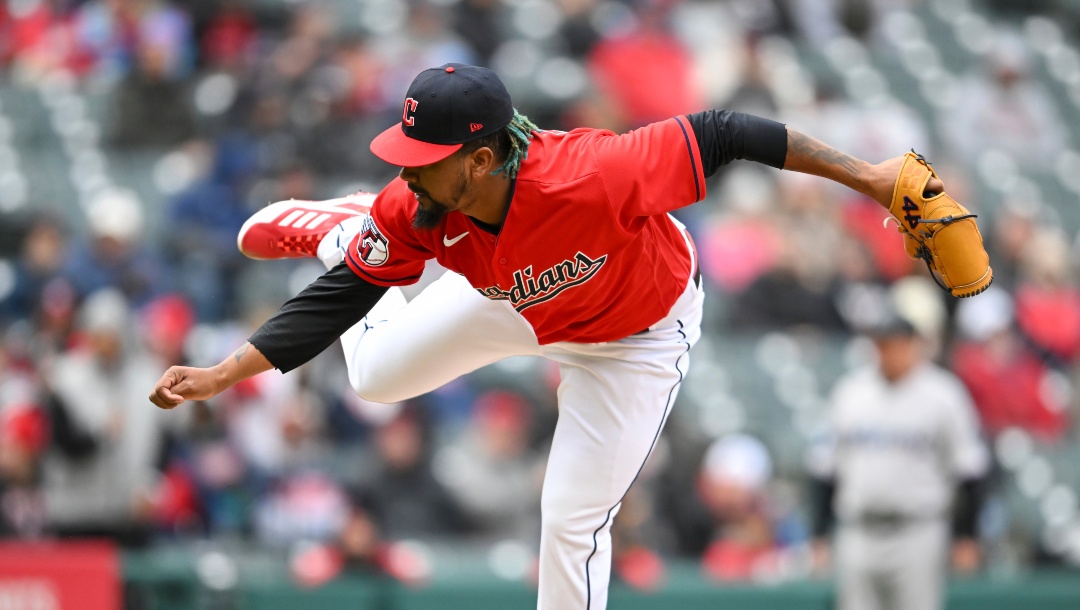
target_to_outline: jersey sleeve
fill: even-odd
[[[414,199],[402,182],[395,180],[381,192],[373,205],[371,213],[364,221],[361,231],[354,238],[346,251],[345,262],[356,275],[370,283],[380,286],[396,286],[414,284],[421,276],[425,267],[425,261],[434,257],[434,253],[419,239],[412,225]]]
[[[951,382],[942,396],[949,402],[948,408],[943,411],[945,418],[945,431],[947,437],[948,457],[953,475],[957,479],[970,479],[983,477],[988,472],[990,456],[981,436],[980,427],[975,408],[969,395],[958,380],[949,379]]]
[[[666,213],[699,201],[705,196],[705,181],[697,139],[686,117],[681,116],[646,126],[622,135],[607,134],[597,137],[594,145],[599,173],[615,216],[624,227],[631,225],[634,219]]]
[[[284,373],[292,370],[309,361],[324,350],[342,334],[367,314],[388,288],[373,285],[359,277],[343,264],[339,264],[317,279],[301,292],[287,302],[247,340],[275,367]]]
[[[842,383],[833,390],[828,400],[829,408],[828,415],[823,425],[811,434],[807,446],[804,458],[807,472],[810,476],[819,479],[834,479],[837,475],[838,463],[841,458],[838,437],[840,428],[839,423],[844,402],[847,394],[847,384]]]

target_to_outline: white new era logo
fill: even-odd
[[[305,228],[309,230],[313,229],[331,217],[331,214],[312,211],[294,210],[277,223],[280,226],[291,226],[295,228]]]

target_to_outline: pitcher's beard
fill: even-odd
[[[428,231],[436,229],[440,224],[451,208],[447,205],[433,199],[425,191],[419,194],[427,198],[430,203],[430,207],[424,207],[418,199],[415,213],[412,224],[415,229]],[[459,206],[470,185],[469,180],[465,177],[464,169],[461,169],[458,182],[452,200],[458,202]]]
[[[436,229],[449,211],[448,208],[435,204],[428,208],[426,208],[418,202],[412,224],[414,228],[418,230],[429,231]]]

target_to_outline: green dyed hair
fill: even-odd
[[[514,179],[520,170],[521,164],[527,157],[529,145],[534,131],[538,131],[538,127],[515,108],[513,118],[504,128],[493,134],[465,143],[460,150],[461,154],[468,154],[483,147],[488,147],[502,163],[498,168],[492,171],[492,175],[504,174],[508,179]]]

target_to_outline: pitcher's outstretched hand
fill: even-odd
[[[212,397],[221,391],[222,387],[219,373],[213,368],[199,368],[179,366],[173,366],[167,370],[155,385],[153,392],[149,396],[150,401],[157,406],[164,409],[172,409],[187,400],[205,400]]]

